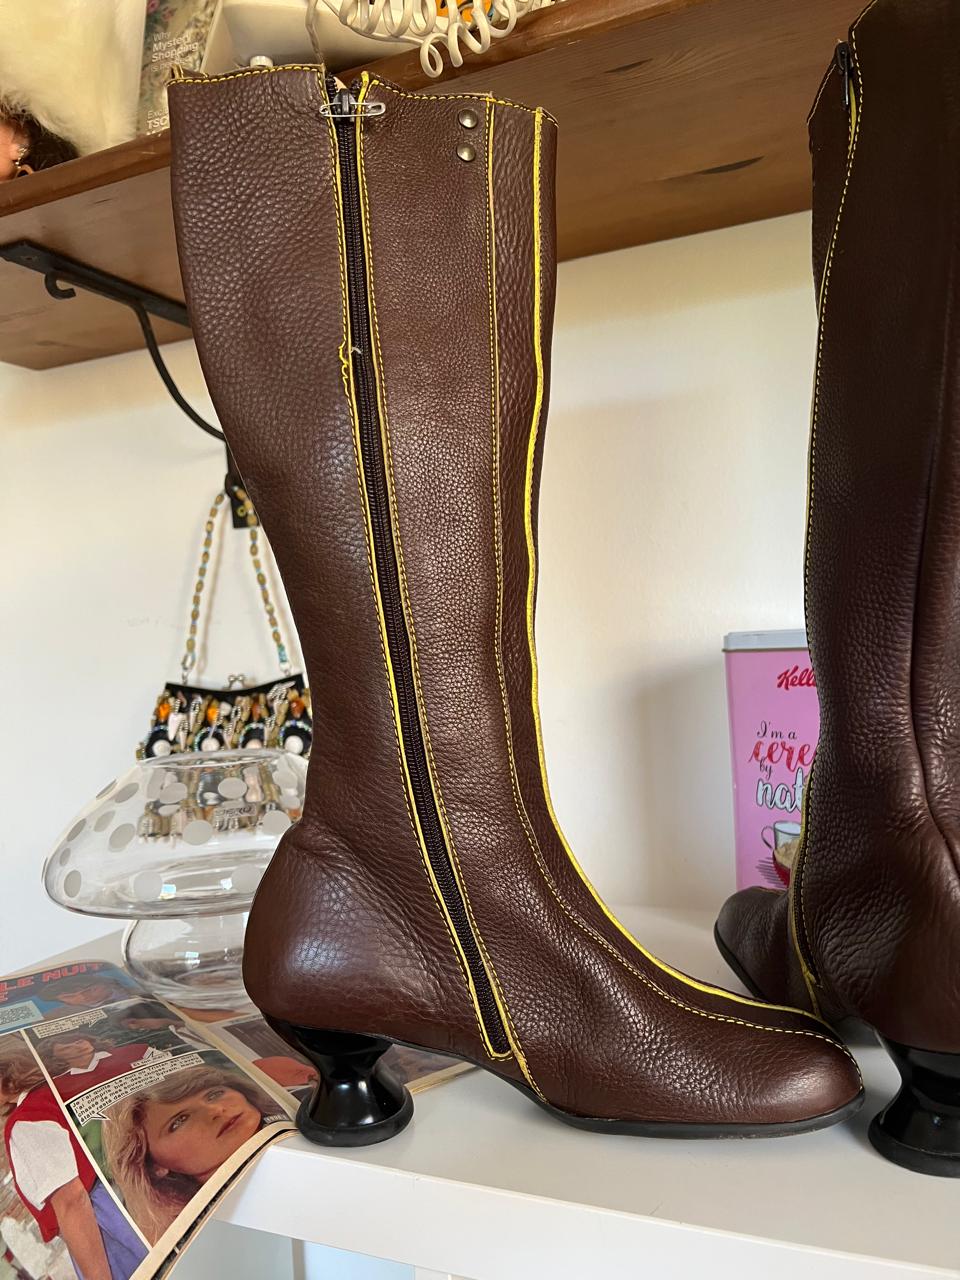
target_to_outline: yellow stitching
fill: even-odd
[[[486,249],[485,260],[488,296],[488,319],[491,360],[491,410],[494,543],[497,586],[495,632],[495,652],[505,717],[509,716],[501,660],[502,598],[502,581],[500,533],[499,472],[499,366],[496,309],[496,268],[495,215],[493,195],[493,148],[495,117],[495,106],[492,100],[485,105],[487,136],[487,203],[485,221]],[[545,1102],[544,1096],[528,1074],[532,1086]],[[510,752],[510,731],[507,724],[507,745]]]
[[[513,1053],[532,1088],[539,1090],[529,1071],[499,980],[474,916],[438,782],[436,765],[425,712],[411,608],[400,535],[389,431],[389,420],[383,395],[381,375],[376,381],[393,528],[393,536],[403,603],[407,618],[411,662],[430,774],[431,785],[453,870],[467,913]],[[372,266],[373,256],[369,230],[369,201],[362,158],[363,136],[358,125],[358,139],[361,153],[360,182],[365,216],[364,231],[368,262],[368,285],[372,330],[379,373],[383,368]],[[368,86],[365,81],[358,100],[363,102]]]
[[[430,773],[431,785],[453,870],[484,965],[511,1049],[531,1087],[542,1097],[528,1069],[518,1037],[492,962],[474,917],[454,842],[450,833],[449,821],[437,780],[437,771],[425,713],[412,615],[401,544],[389,432],[389,421],[383,396],[382,375],[377,378],[377,392],[393,526],[392,530],[403,602],[406,613],[413,674]],[[357,132],[360,155],[360,183],[365,217],[364,232],[368,263],[369,308],[379,374],[383,367],[372,268],[373,255],[369,232],[369,200],[362,157],[363,135],[358,123]],[[362,102],[368,87],[366,81],[358,99]]]
[[[503,590],[499,467],[500,445],[499,422],[499,362],[497,337],[495,257],[492,276],[488,256],[488,276],[492,390],[491,407],[493,451],[492,468],[495,567],[497,585],[495,647],[496,664],[502,704],[514,805],[535,861],[546,886],[568,918],[645,986],[676,1007],[701,1017],[767,1032],[807,1036],[836,1046],[852,1058],[833,1038],[817,1032],[771,1027],[724,1015],[710,1013],[687,1004],[666,992],[633,965],[569,907],[561,895],[546,865],[521,798],[513,748],[511,720],[502,662],[502,598]],[[487,201],[493,214],[492,156],[488,171],[489,196]],[[492,252],[495,256],[495,244],[491,229]],[[539,147],[539,133],[534,146]],[[537,178],[539,182],[539,169],[536,165]],[[493,110],[491,106],[491,134]]]
[[[205,86],[248,76],[273,74],[278,72],[307,71],[314,73],[318,78],[322,77],[322,69],[318,71],[318,64],[286,64],[282,66],[250,68],[236,71],[212,77],[192,78],[175,81],[168,87],[172,89],[187,85],[194,86]]]
[[[509,1055],[495,1053],[491,1045],[479,1011],[474,985],[460,947],[443,904],[439,888],[423,846],[423,839],[415,813],[410,804],[408,791],[410,784],[408,771],[403,757],[396,725],[396,705],[392,679],[382,633],[382,608],[370,558],[370,543],[372,535],[363,479],[359,464],[357,432],[355,427],[355,441],[354,448],[361,498],[364,508],[369,571],[379,620],[378,631],[385,672],[391,691],[391,698],[394,708],[394,736],[403,784],[405,805],[413,834],[441,916],[453,946],[455,958],[463,976],[477,1023],[483,1047],[488,1056],[495,1060]]]
[[[494,104],[535,115],[538,114],[556,127],[558,122],[550,113],[541,108],[533,108],[489,94],[430,94],[404,90],[388,82],[363,71],[362,78],[365,82],[365,88],[379,86],[395,95],[415,100],[432,101],[469,101],[488,104]]]
[[[485,966],[497,1006],[509,1028],[508,1035],[514,1055],[526,1075],[522,1051],[510,1039],[509,1030],[513,1029],[509,1013],[502,998],[495,972],[476,925],[451,837],[442,798],[436,792],[435,767],[423,705],[408,592],[399,537],[399,528],[393,481],[392,460],[389,439],[389,427],[382,390],[383,357],[380,342],[373,278],[373,260],[369,229],[370,214],[363,159],[363,133],[357,116],[358,168],[364,216],[363,231],[367,255],[368,271],[367,279],[371,328],[376,352],[377,376],[376,383],[393,526],[394,543],[411,647],[411,659],[425,745],[431,772],[431,783],[446,841],[452,854],[452,865]],[[506,1057],[511,1055],[497,1054],[488,1046],[491,1056]],[[362,103],[366,89],[366,83],[359,98]],[[531,1086],[536,1088],[535,1083],[530,1079]]]
[[[394,711],[393,723],[394,737],[403,786],[404,802],[412,832],[433,890],[437,907],[452,943],[454,956],[463,977],[478,1026],[482,1045],[491,1059],[502,1057],[493,1051],[481,1018],[472,979],[442,902],[438,887],[432,873],[409,799],[409,779],[405,765]],[[349,368],[350,381],[347,390],[353,428],[355,464],[362,511],[364,520],[368,570],[378,621],[378,638],[386,676],[394,707],[393,682],[383,636],[383,616],[372,556],[372,530],[366,493],[360,462],[359,424],[352,386],[352,364]],[[331,137],[331,154],[336,179],[335,194],[335,213],[338,235],[342,297],[342,319],[344,339],[340,346],[341,354],[350,344],[349,318],[345,264],[345,245],[340,202],[341,183],[335,130],[332,120],[327,120]],[[322,97],[325,92],[318,72]]]
[[[417,100],[434,101],[459,101],[463,100],[493,103],[532,114],[538,111],[552,124],[557,125],[556,118],[541,108],[536,109],[488,94],[429,94],[404,90],[378,77],[373,77],[367,72],[362,72],[364,87],[361,97],[368,87],[377,85],[396,95]],[[249,76],[286,72],[310,71],[319,74],[316,64],[287,64],[282,66],[245,69],[212,77],[192,78],[174,82],[170,87],[182,85],[204,86]]]
[[[352,392],[353,367],[346,354],[351,344],[349,329],[349,309],[347,305],[347,249],[342,222],[342,184],[340,178],[339,149],[333,119],[328,116],[327,120],[330,137],[330,148],[337,191],[335,198],[340,279],[340,315],[343,327],[343,341],[339,346],[340,372],[351,410],[355,441],[353,448],[361,506],[365,519],[367,570],[378,616],[378,638],[388,684],[392,690],[392,680],[381,625],[381,608],[372,559],[372,534],[365,486],[360,464],[360,425],[357,418],[356,397]],[[485,1052],[491,1057],[495,1056],[486,1036],[466,962],[439,897],[439,888],[433,880],[433,873],[417,830],[407,789],[408,782],[395,715],[392,738],[397,747],[397,759],[403,782],[403,804],[407,811],[407,818],[434,894],[436,905],[453,947],[453,955],[462,974]],[[322,72],[317,72],[316,78],[322,100],[328,100]]]
[[[486,104],[488,143],[486,236],[487,240],[486,267],[487,276],[489,337],[491,357],[491,403],[493,526],[496,580],[497,585],[494,648],[504,716],[507,749],[510,766],[514,804],[523,826],[527,830],[520,808],[512,746],[512,733],[502,660],[502,610],[503,588],[502,561],[502,530],[499,485],[500,438],[499,425],[499,357],[497,324],[495,213],[493,183],[493,146],[495,106],[492,101]]]
[[[338,147],[335,128],[332,118],[326,117],[330,137],[332,164],[335,180],[335,201],[338,244],[338,261],[341,289],[341,319],[343,339],[338,349],[341,368],[341,379],[345,395],[353,408],[350,386],[352,371],[347,353],[350,347],[350,332],[348,302],[348,287],[346,269],[346,252],[344,230],[341,224],[342,192]],[[322,101],[327,102],[327,95],[322,72],[318,71],[316,76],[319,93]]]
[[[810,542],[814,505],[817,428],[821,401],[823,357],[825,342],[826,312],[837,243],[857,150],[863,117],[864,79],[861,68],[859,76],[859,99],[852,139],[849,146],[844,186],[827,257],[819,302],[819,333],[810,438],[808,492],[804,564],[804,605],[807,612],[809,597],[810,557]],[[804,796],[801,844],[794,876],[790,885],[791,905],[795,897],[800,907],[800,921],[808,949],[810,940],[805,910],[803,879],[807,842],[807,818],[814,774],[813,769]],[[807,963],[797,935],[795,913],[790,910],[790,934],[809,996],[815,1010],[819,1012],[820,1006],[814,987],[818,984]],[[851,32],[855,63],[859,66],[856,39],[857,28],[879,0],[874,0],[861,15]]]
[[[397,748],[397,759],[403,782],[403,800],[412,833],[429,879],[433,885],[434,895],[439,912],[453,946],[453,954],[462,973],[480,1033],[480,1041],[489,1057],[497,1057],[488,1041],[465,958],[461,954],[460,947],[439,897],[439,888],[434,881],[433,874],[414,820],[407,788],[409,784],[397,728],[396,712],[394,712],[393,727],[393,738]],[[385,675],[393,697],[393,682],[383,638],[383,606],[380,602],[372,558],[372,532],[363,474],[360,465],[360,423],[357,416],[356,400],[351,391],[348,395],[351,410],[353,433],[353,453],[357,474],[357,487],[360,491],[361,508],[364,515],[367,567],[378,620],[378,637]],[[347,309],[346,269],[340,259],[343,284],[343,310],[346,338],[340,349],[349,344],[349,313]],[[343,229],[340,223],[340,208],[337,204],[337,230],[341,253],[346,252],[343,239]],[[334,167],[337,174],[337,190],[340,186],[339,165],[334,133],[333,144]],[[330,131],[334,132],[334,124],[330,121]]]
[[[552,803],[546,769],[539,710],[537,661],[534,634],[533,603],[536,557],[533,538],[531,500],[533,465],[543,398],[544,374],[542,354],[541,275],[542,214],[540,196],[540,130],[538,126],[535,131],[534,176],[534,215],[535,237],[534,266],[534,324],[537,385],[527,462],[525,493],[525,523],[530,570],[527,595],[527,626],[531,665],[531,696],[544,798],[555,830],[569,861],[603,913],[640,955],[685,986],[731,1002],[751,1007],[812,1016],[804,1011],[749,999],[693,979],[673,968],[645,949],[607,907],[585,874],[564,836]],[[614,951],[626,964],[625,958]]]

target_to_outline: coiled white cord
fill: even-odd
[[[456,68],[463,64],[462,45],[473,53],[484,54],[494,40],[504,38],[512,32],[519,16],[545,5],[550,0],[480,0],[464,7],[471,15],[466,21],[455,0],[448,0],[448,15],[438,15],[436,0],[308,0],[306,25],[318,59],[323,60],[322,42],[317,33],[317,12],[321,2],[345,27],[373,39],[399,41],[420,46],[420,64],[425,74],[433,78],[439,77],[443,70],[442,46],[446,46],[451,64]]]

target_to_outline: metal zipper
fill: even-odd
[[[402,743],[414,801],[429,863],[470,973],[485,1029],[494,1052],[509,1053],[509,1043],[448,850],[433,791],[417,699],[409,636],[404,612],[393,535],[377,393],[367,289],[367,265],[364,245],[355,122],[360,117],[383,114],[383,103],[358,103],[354,91],[339,90],[328,76],[329,105],[322,112],[333,119],[338,145],[347,267],[348,303],[351,331],[351,357],[359,426],[361,461],[370,512],[375,567],[383,609],[391,667],[394,673]]]
[[[850,112],[852,101],[853,57],[850,45],[841,41],[836,48],[836,64],[838,71],[842,78],[844,91],[844,105],[846,110]]]

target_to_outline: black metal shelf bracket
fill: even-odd
[[[237,495],[242,489],[242,481],[222,431],[207,422],[184,398],[162,356],[151,321],[155,317],[180,325],[189,332],[190,326],[187,309],[184,304],[30,242],[23,240],[0,246],[0,258],[42,275],[47,292],[57,300],[73,299],[79,289],[127,306],[137,319],[147,351],[168,393],[183,413],[203,431],[225,444],[227,459],[225,488],[231,503],[234,527],[248,528],[248,502]]]

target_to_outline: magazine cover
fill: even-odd
[[[189,70],[200,70],[217,0],[147,0],[137,131],[140,135],[158,132],[169,127],[167,88],[171,69],[175,63]]]
[[[167,1275],[217,1200],[266,1145],[293,1132],[296,1107],[316,1081],[313,1067],[275,1034],[253,1006],[214,1012],[182,1011],[157,999],[110,962],[88,961],[0,980],[0,1276],[5,1263],[16,1280],[150,1280]],[[469,1068],[439,1056],[394,1048],[392,1064],[414,1091]]]

